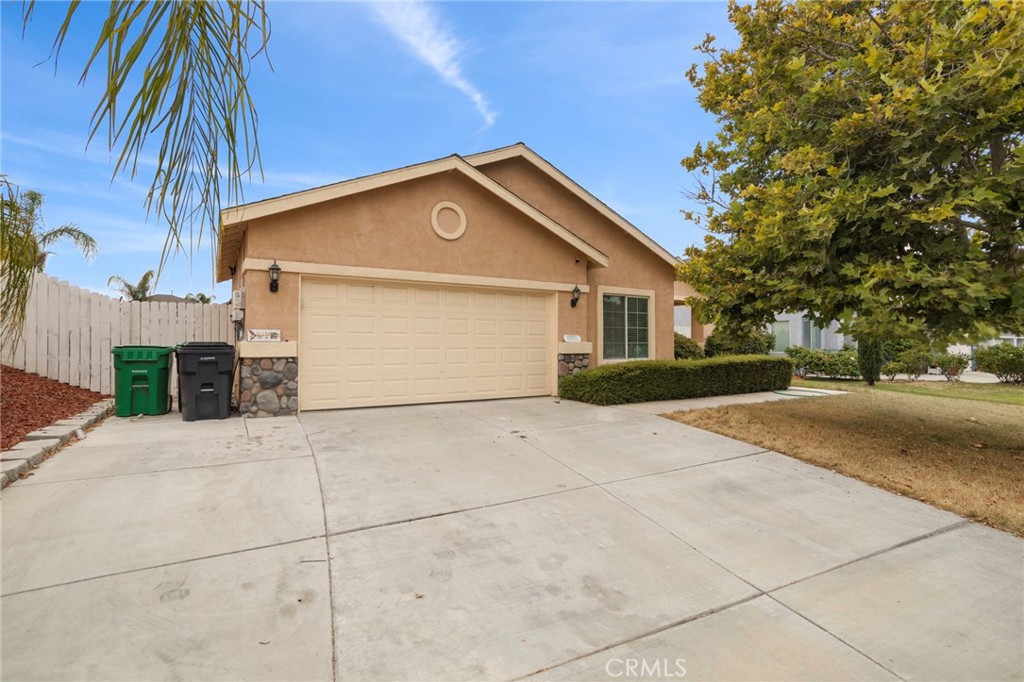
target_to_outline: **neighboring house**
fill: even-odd
[[[238,344],[242,364],[239,402],[243,414],[285,413],[306,410],[557,394],[559,378],[580,368],[631,359],[672,359],[675,257],[523,144],[464,157],[458,155],[227,209],[221,215],[217,278],[245,291],[245,330],[280,330],[281,342]],[[280,267],[277,292],[270,291],[270,267]]]
[[[674,331],[688,337],[702,345],[713,330],[715,325],[700,325],[690,306],[685,304],[686,297],[695,296],[701,297],[688,283],[676,281],[674,285],[675,302],[674,317]]]
[[[181,302],[189,302],[185,298],[170,294],[155,294],[146,298],[146,301],[153,302],[172,302],[176,303]]]
[[[1005,343],[1017,347],[1024,348],[1024,336],[1017,336],[1010,333],[1003,333],[998,338],[988,341],[973,345],[961,344],[951,345],[948,350],[949,353],[961,353],[973,356],[975,348],[995,345],[1001,343]]]
[[[818,327],[800,313],[779,315],[771,326],[771,330],[775,336],[774,352],[780,353],[790,346],[801,346],[807,348],[831,350],[839,350],[845,346],[856,347],[856,339],[838,332],[839,323],[834,321],[825,328]],[[963,353],[974,357],[974,352],[977,347],[994,345],[998,343],[1006,343],[1024,348],[1024,336],[1016,336],[1005,332],[996,339],[971,346],[964,344],[951,345],[947,350],[948,353]]]
[[[845,346],[856,346],[854,339],[838,332],[839,323],[834,321],[824,328],[818,326],[801,313],[786,313],[777,316],[776,321],[772,323],[770,330],[775,336],[774,352],[781,353],[791,346],[798,346],[812,349],[839,350]]]

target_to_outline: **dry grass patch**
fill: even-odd
[[[761,446],[848,475],[896,493],[908,496],[1024,537],[1024,409],[1010,405],[873,391],[823,398],[811,398],[674,413],[672,419]]]

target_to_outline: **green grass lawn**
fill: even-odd
[[[1024,385],[1002,384],[982,384],[942,381],[902,381],[890,382],[883,379],[872,388],[861,380],[832,380],[812,378],[802,379],[794,377],[792,385],[812,389],[816,387],[820,388],[860,392],[882,391],[967,400],[971,400],[1013,405],[1024,405]]]

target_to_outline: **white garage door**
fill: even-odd
[[[382,282],[302,279],[300,326],[300,404],[306,410],[527,396],[550,395],[554,359],[548,313],[550,295],[494,290]]]

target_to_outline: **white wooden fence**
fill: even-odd
[[[121,345],[152,345],[171,346],[188,341],[234,341],[227,305],[190,303],[122,301],[77,287],[46,275],[37,275],[26,311],[26,319],[21,341],[12,347],[5,343],[1,357],[3,364],[68,384],[107,394],[113,394],[113,363],[111,348]]]

